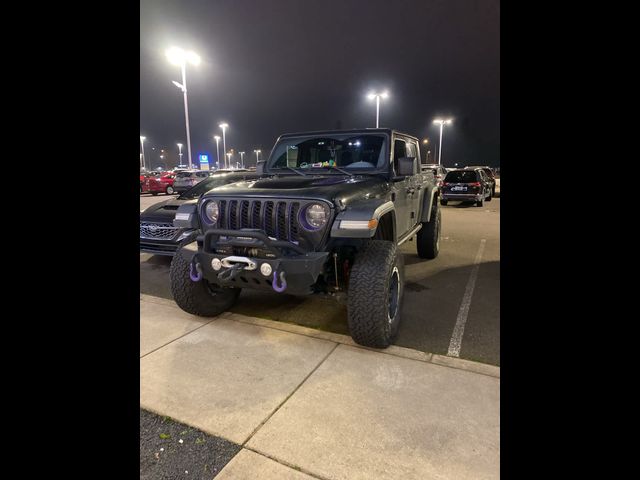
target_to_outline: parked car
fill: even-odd
[[[179,207],[185,204],[195,204],[200,196],[211,189],[234,182],[258,178],[258,173],[217,173],[204,180],[175,198],[154,204],[140,213],[140,251],[160,255],[174,255],[179,243],[190,238],[196,233],[195,229],[187,229],[175,227],[172,222]]]
[[[444,179],[441,190],[441,205],[447,205],[449,200],[475,201],[477,206],[482,207],[485,200],[490,201],[492,197],[492,183],[484,172],[482,168],[476,168],[474,169],[460,169],[449,171]]]
[[[166,193],[167,195],[171,195],[175,193],[173,185],[176,174],[170,173],[163,173],[160,175],[150,177],[148,181],[149,189],[150,193],[155,196],[161,193]]]
[[[184,192],[212,174],[213,172],[209,171],[193,170],[178,172],[174,180],[173,187],[175,192],[180,193]]]
[[[148,180],[151,174],[147,173],[141,173],[140,176],[140,193],[148,193],[149,191],[149,184]]]
[[[422,164],[422,168],[423,172],[427,170],[431,170],[435,176],[438,186],[441,187],[445,176],[446,176],[447,170],[442,166],[438,164]]]
[[[182,245],[175,255],[170,268],[171,290],[177,305],[189,313],[201,316],[215,316],[228,309],[236,302],[242,288],[269,291],[294,295],[323,294],[346,300],[349,330],[354,341],[366,346],[384,348],[391,344],[399,327],[404,286],[404,265],[400,245],[415,237],[418,257],[434,259],[439,253],[441,215],[438,189],[433,174],[422,172],[419,165],[419,139],[394,130],[381,128],[287,134],[279,138],[267,162],[260,162],[257,169],[266,176],[254,181],[242,181],[214,189],[203,195],[196,204],[180,206],[173,223],[176,227],[198,229],[197,241]]]
[[[495,180],[496,178],[496,174],[493,168],[486,166],[466,166],[465,169],[474,169],[478,168],[482,169],[489,178],[492,184],[492,197],[496,197],[496,184]]]

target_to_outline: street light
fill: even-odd
[[[179,164],[182,165],[182,148],[183,144],[179,143],[177,143],[177,145],[179,149],[179,157],[180,159]]]
[[[379,114],[380,98],[384,98],[386,99],[389,95],[387,91],[384,92],[380,94],[373,92],[372,92],[368,94],[368,98],[371,100],[376,99],[376,128],[379,128]]]
[[[188,62],[195,66],[199,65],[200,61],[200,57],[193,51],[185,51],[176,47],[172,47],[165,52],[166,56],[170,63],[181,67],[182,79],[182,84],[175,81],[172,83],[182,90],[184,99],[185,119],[187,139],[188,155],[188,160],[189,168],[192,169],[192,163],[190,139],[187,93],[186,74],[186,63]]]
[[[243,152],[239,152],[239,153],[241,156],[241,163],[243,169],[244,167],[243,155],[246,153],[242,151]]]
[[[218,170],[220,168],[219,159],[219,144],[220,136],[216,135],[214,138],[216,142],[217,160],[217,166]]]
[[[256,166],[259,161],[259,155],[261,152],[261,150],[257,149],[259,150],[254,150],[254,153],[256,153]]]
[[[142,151],[142,163],[143,169],[146,169],[146,166],[144,154],[144,140],[147,138],[144,136],[140,136],[140,139]]]
[[[226,129],[228,126],[228,124],[226,123],[220,123],[219,126],[222,130],[223,134],[223,151],[226,152],[226,139],[225,132],[226,134]],[[225,162],[225,167],[227,167],[226,163]]]
[[[428,146],[429,141],[428,139],[424,139],[422,143],[426,146],[427,144]],[[429,151],[427,151],[426,156],[426,162],[428,165],[429,161],[429,154],[428,156]]]
[[[436,119],[432,122],[435,124],[439,124],[440,126],[440,136],[438,154],[438,164],[441,165],[441,158],[442,142],[443,128],[444,124],[450,125],[453,121],[450,119]]]
[[[227,153],[226,155],[228,158],[228,165],[230,169],[231,163],[231,158],[232,154],[231,153]],[[226,165],[225,166],[226,168]]]

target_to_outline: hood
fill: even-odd
[[[347,203],[351,200],[360,199],[376,198],[388,190],[390,186],[387,180],[380,176],[368,175],[356,175],[352,177],[336,174],[302,176],[298,175],[288,175],[265,177],[251,181],[243,181],[216,188],[206,196],[272,197],[293,198],[318,198],[333,202],[338,198]]]
[[[199,199],[181,200],[173,198],[172,199],[157,203],[149,207],[140,214],[140,221],[146,221],[164,223],[171,223],[173,220],[179,206],[190,203],[195,204]]]

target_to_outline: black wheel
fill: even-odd
[[[397,332],[400,321],[400,310],[404,287],[404,265],[403,258],[395,243],[383,240],[373,240],[366,243],[356,256],[349,277],[349,285],[347,306],[349,330],[354,341],[364,346],[379,348],[386,348],[391,344]]]
[[[420,258],[433,259],[437,257],[439,252],[439,248],[441,227],[441,212],[436,203],[435,204],[429,222],[423,222],[421,230],[417,233],[417,253]]]
[[[446,206],[448,204],[448,200],[441,199],[440,202],[441,205]]]
[[[488,196],[486,197],[486,201],[491,201],[492,199],[493,193],[494,192],[490,191]]]
[[[475,202],[477,207],[483,207],[484,205],[484,199],[485,201],[484,192],[483,195],[481,199]]]
[[[167,186],[166,193],[167,195],[171,195],[175,193],[175,192],[172,186],[168,185],[170,186]]]
[[[204,279],[197,282],[192,281],[190,277],[190,264],[191,256],[180,247],[173,258],[170,267],[170,284],[173,297],[178,306],[185,311],[192,314],[205,317],[216,316],[230,308],[236,301],[241,291],[239,288],[226,288],[211,284]]]
[[[492,197],[496,197],[496,187],[494,186],[492,190]]]

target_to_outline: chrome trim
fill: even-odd
[[[169,240],[174,238],[180,228],[176,227],[169,223],[147,222],[140,222],[140,238],[154,240]]]
[[[226,268],[230,268],[236,263],[244,263],[248,265],[243,270],[255,270],[257,267],[257,263],[246,257],[236,256],[230,256],[222,259],[222,266]]]

